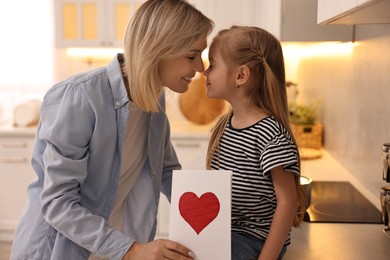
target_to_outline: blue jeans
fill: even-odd
[[[231,237],[231,247],[232,251],[231,260],[256,260],[260,254],[261,251],[264,245],[264,241],[258,239],[248,235],[240,233],[232,232]],[[279,260],[283,257],[287,250],[287,246],[284,246],[281,251],[278,258]]]

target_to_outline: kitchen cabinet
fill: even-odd
[[[35,175],[30,163],[32,150],[34,141],[34,134],[22,134],[18,135],[13,133],[0,131],[0,182],[1,186],[0,191],[0,240],[6,240],[11,241],[20,216],[27,200],[27,185],[31,182]]]
[[[324,25],[329,24],[373,24],[390,23],[390,18],[389,14],[390,6],[390,0],[346,0],[342,1],[334,0],[318,0],[318,15],[317,22]]]
[[[215,0],[211,1],[203,0],[189,0],[192,4],[215,22],[215,28],[211,37],[215,36],[219,30],[229,27],[234,24],[256,26],[267,30],[277,37],[282,41],[303,41],[307,42],[316,41],[350,41],[352,38],[352,26],[323,26],[317,24],[317,1],[313,0],[248,0],[244,1],[228,0]]]
[[[283,41],[352,41],[353,29],[353,26],[336,25],[331,27],[319,25],[317,23],[317,1],[313,0],[283,0],[282,3],[281,12],[282,20],[280,28],[280,39]]]
[[[206,164],[206,158],[208,142],[208,137],[206,133],[204,136],[193,136],[191,134],[178,136],[173,135],[171,139],[179,160],[182,165],[182,170],[202,170],[206,169],[205,162]],[[170,204],[166,198],[163,194],[161,194],[159,208],[158,212],[158,216],[157,237],[162,238],[160,237],[167,238],[169,233],[169,224],[170,208]]]
[[[56,34],[56,42],[58,47],[122,47],[123,37],[130,17],[143,1],[129,0],[57,0],[55,4]]]
[[[174,147],[178,157],[179,161],[182,165],[182,170],[202,170],[206,169],[206,157],[208,142],[207,134],[204,138],[200,137],[196,138],[192,137],[172,137],[172,143]]]

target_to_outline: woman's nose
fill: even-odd
[[[204,66],[203,62],[201,58],[199,58],[196,63],[195,68],[195,70],[202,73],[203,71],[204,73]]]

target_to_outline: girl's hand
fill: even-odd
[[[194,255],[192,251],[191,251],[186,247],[176,242],[170,240],[164,239],[160,239],[145,243],[140,243],[136,242],[129,248],[128,252],[124,255],[123,260],[134,260],[132,259],[141,260],[156,260],[160,259],[183,260],[188,260],[193,259]]]

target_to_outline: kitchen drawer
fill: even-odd
[[[0,138],[0,221],[0,240],[12,240],[13,234],[18,222],[20,216],[27,200],[27,188],[30,182],[34,179],[35,175],[31,165],[31,156],[34,138]]]
[[[17,166],[20,164],[30,164],[31,156],[34,143],[34,138],[0,138],[0,167],[4,173],[5,169],[12,165]]]
[[[31,153],[34,143],[34,138],[0,138],[0,151],[30,151]]]

